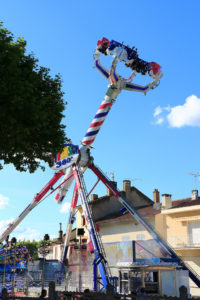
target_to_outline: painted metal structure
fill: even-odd
[[[9,224],[5,231],[4,231],[0,237],[0,242],[2,242],[7,239],[7,238],[10,234],[29,213],[34,208],[40,203],[44,200],[44,196],[52,189],[54,185],[60,178],[60,177],[64,175],[65,174],[61,171],[60,171],[56,173],[55,174],[52,178],[39,193],[37,193],[33,200],[30,203],[15,220]]]
[[[162,246],[163,250],[179,263],[182,267],[189,270],[190,276],[200,288],[200,277],[192,271],[160,237],[138,213],[130,204],[128,200],[121,196],[119,192],[106,177],[93,163],[93,159],[90,155],[90,149],[103,123],[118,95],[124,90],[141,92],[145,94],[150,90],[158,86],[159,81],[162,76],[161,68],[157,63],[153,62],[149,63],[139,58],[136,48],[131,48],[120,43],[104,38],[98,42],[94,55],[94,61],[95,67],[109,82],[108,90],[93,120],[82,140],[80,147],[70,144],[66,144],[63,152],[57,156],[53,169],[58,171],[48,183],[26,208],[6,230],[0,237],[0,241],[4,241],[7,237],[33,208],[44,200],[44,197],[48,191],[54,192],[58,187],[53,190],[53,185],[64,175],[55,198],[58,203],[62,203],[64,198],[74,179],[75,179],[75,185],[73,197],[70,210],[61,264],[61,269],[66,257],[73,223],[75,215],[78,196],[80,196],[82,206],[95,255],[95,260],[94,265],[99,267],[104,289],[111,283],[111,274],[108,266],[100,237],[96,229],[88,203],[88,196],[84,182],[83,175],[88,166],[97,176],[110,190],[122,204],[144,227],[158,242]],[[154,81],[144,86],[138,85],[131,82],[138,72],[143,75],[149,75]],[[124,62],[124,64],[132,70],[131,76],[126,79],[117,74],[116,69],[118,61]],[[112,55],[113,58],[110,70],[108,70],[100,64],[100,53],[107,55]],[[97,277],[94,277],[94,290],[97,290]]]
[[[21,245],[17,246],[17,245],[11,242],[7,242],[5,245],[1,245],[0,243],[0,274],[4,272],[5,269],[7,271],[13,269],[13,266],[16,270],[17,268],[24,269],[25,269],[27,261],[30,259],[29,251],[26,246],[27,245]]]
[[[90,163],[91,159],[89,154],[90,148],[94,141],[104,121],[117,97],[123,89],[128,90],[142,92],[145,94],[151,89],[157,86],[159,80],[162,76],[159,64],[156,74],[154,74],[150,65],[148,69],[149,75],[153,78],[153,82],[145,86],[137,85],[131,83],[132,79],[137,75],[135,70],[129,78],[125,79],[118,75],[116,71],[118,60],[122,60],[121,57],[119,46],[118,47],[117,54],[113,52],[114,47],[108,49],[108,53],[114,56],[110,70],[108,70],[101,65],[100,60],[100,52],[101,48],[98,41],[96,52],[94,54],[94,64],[97,69],[110,83],[107,92],[94,117],[81,143],[82,145],[80,148],[81,158],[78,163],[82,167],[80,174],[83,173]],[[89,230],[90,237],[94,250],[95,257],[94,266],[94,290],[97,290],[97,277],[96,266],[98,265],[103,283],[104,288],[106,289],[107,284],[110,284],[109,268],[106,262],[105,255],[100,238],[96,238],[97,233],[94,226],[89,224],[93,224],[92,218],[87,219],[90,214],[88,209],[83,210],[87,224],[87,228],[94,228]],[[72,227],[74,221],[75,209],[78,197],[77,192],[77,186],[81,184],[75,176],[76,182],[69,217],[61,262],[61,270],[62,270],[68,249]],[[70,186],[71,182],[68,181],[61,186],[55,198],[60,203],[62,202]],[[83,207],[88,207],[88,201],[79,188],[80,190],[79,194],[82,195],[81,200]],[[63,180],[72,173],[72,168],[67,171],[67,172]],[[122,45],[121,47],[123,52],[125,52]],[[105,39],[102,39],[104,44]],[[135,50],[134,55],[135,57]]]

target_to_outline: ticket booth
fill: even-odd
[[[119,278],[119,293],[125,294],[129,294],[133,291],[139,291],[141,287],[144,287],[147,294],[155,295],[155,294],[171,296],[175,296],[179,297],[179,287],[183,285],[187,288],[189,296],[190,292],[189,287],[189,282],[188,271],[182,270],[176,265],[165,264],[161,264],[155,265],[146,265],[132,264],[128,265],[126,264],[122,264],[118,266]]]

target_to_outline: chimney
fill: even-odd
[[[131,181],[129,180],[123,180],[123,191],[126,193],[131,191]]]
[[[117,182],[113,181],[110,181],[111,184],[116,188],[117,188]],[[112,193],[107,187],[107,196],[111,196],[112,194]]]
[[[168,209],[172,207],[172,197],[171,199],[172,195],[168,194],[162,194],[162,209]]]
[[[159,189],[154,189],[153,194],[153,199],[154,203],[160,203],[160,194],[158,190]]]
[[[98,195],[96,194],[92,194],[91,197],[90,201],[94,201],[94,200],[98,199]]]
[[[59,223],[60,227],[58,238],[59,241],[62,242],[63,238],[62,223]]]
[[[197,200],[198,198],[198,190],[192,190],[192,195],[191,199],[193,200]]]

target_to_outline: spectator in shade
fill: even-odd
[[[40,299],[42,299],[46,297],[47,295],[47,291],[44,289],[42,289],[41,294],[39,298]]]

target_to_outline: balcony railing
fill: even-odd
[[[199,238],[195,240],[194,236],[193,236],[189,234],[185,235],[175,235],[168,237],[168,242],[172,247],[176,249],[189,248],[200,248],[200,242]]]

